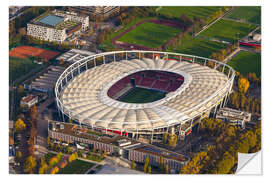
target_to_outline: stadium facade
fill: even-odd
[[[53,10],[55,11],[47,12],[34,19],[29,23],[27,25],[27,35],[43,40],[57,42],[61,43],[67,38],[71,36],[76,33],[80,32],[80,29],[84,31],[88,29],[89,25],[89,16],[84,15],[80,15],[76,13],[57,10]]]
[[[95,130],[113,133],[117,133],[131,138],[142,139],[147,139],[151,142],[156,139],[160,139],[164,133],[176,133],[181,140],[191,133],[193,128],[200,123],[201,119],[209,116],[210,112],[216,113],[217,108],[224,107],[231,91],[235,75],[235,71],[229,66],[221,62],[207,58],[183,54],[166,52],[148,51],[135,51],[125,51],[107,52],[86,57],[74,63],[63,72],[56,83],[55,89],[56,101],[59,111],[59,115],[62,114],[63,119],[66,117],[76,121],[81,124]],[[130,103],[121,101],[117,98],[129,90],[131,86],[137,86],[158,91],[166,92],[166,96],[156,101],[145,103]],[[140,72],[157,73],[149,76],[145,73]],[[116,93],[123,92],[118,96]]]

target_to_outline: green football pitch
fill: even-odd
[[[260,24],[261,22],[261,7],[257,6],[241,6],[236,8],[231,12],[233,13],[228,14],[227,17],[238,20],[241,20],[253,23]]]
[[[261,75],[261,54],[257,53],[259,54],[252,53],[245,51],[241,51],[241,52],[231,59],[227,64],[231,66],[237,71],[238,71],[242,74],[245,75],[249,73],[256,73],[257,77],[260,77]]]
[[[128,103],[147,103],[159,100],[165,97],[166,93],[161,92],[153,90],[136,87],[135,88],[128,93],[128,94],[118,100],[120,101]]]
[[[155,48],[159,47],[165,43],[174,36],[181,32],[181,29],[174,28],[172,27],[154,23],[153,23],[146,22],[139,25],[119,38],[118,41],[120,41],[132,44],[154,48]]]

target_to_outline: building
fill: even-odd
[[[55,59],[59,61],[64,60],[66,62],[73,63],[78,61],[86,57],[90,56],[95,55],[95,53],[83,50],[75,49],[73,49],[69,50],[69,51],[62,54],[57,58]]]
[[[114,15],[119,14],[120,10],[120,6],[75,6],[70,8],[73,10],[81,13],[88,14],[91,18],[93,20],[97,18],[101,18],[105,20]]]
[[[50,12],[45,12],[45,13],[32,20],[31,22],[27,24],[27,35],[47,41],[51,41],[61,43],[65,41],[68,38],[75,34],[80,33],[81,30],[84,31],[88,29],[89,25],[89,16],[81,15],[76,14],[78,13],[55,10]]]
[[[134,51],[125,51],[107,52],[84,58],[74,63],[66,69],[65,73],[61,75],[56,83],[55,93],[57,106],[64,117],[70,118],[95,130],[99,129],[105,132],[110,131],[116,134],[124,135],[137,140],[144,138],[149,139],[151,143],[155,141],[161,141],[164,133],[175,133],[181,141],[194,130],[196,130],[201,119],[208,116],[210,111],[216,113],[217,107],[224,107],[231,91],[235,74],[234,70],[226,64],[206,58],[190,55],[175,53],[132,50]],[[165,96],[158,100],[146,103],[127,103],[119,100],[118,97],[125,93],[131,87],[127,85],[149,89],[166,93]],[[159,54],[159,58],[155,58],[155,54]],[[213,66],[208,65],[211,61]]]
[[[232,125],[238,125],[242,127],[240,128],[245,128],[245,123],[251,121],[251,113],[241,111],[229,108],[225,107],[227,108],[221,108],[217,111],[216,118],[220,119],[226,122],[227,122]]]
[[[164,157],[164,163],[168,165],[170,169],[178,170],[190,160],[186,156],[150,145],[139,142],[135,140],[126,138],[126,137],[115,134],[108,132],[104,134],[100,132],[93,132],[92,130],[85,126],[76,125],[67,123],[63,123],[50,121],[48,127],[48,135],[51,139],[71,143],[79,143],[88,144],[90,148],[95,148],[95,149],[107,152],[107,154],[119,154],[122,158],[126,159],[140,163],[144,162],[146,157],[149,157],[149,164],[155,166],[159,166],[160,156]]]
[[[22,98],[20,102],[20,106],[26,108],[30,108],[37,103],[38,103],[38,97],[34,95],[29,95],[27,96]]]
[[[30,84],[25,84],[25,88],[26,87],[31,90],[31,89],[46,93],[51,92],[53,92],[52,91],[57,80],[62,73],[65,69],[64,67],[56,66],[49,66],[47,69],[36,78],[33,80],[28,83]]]

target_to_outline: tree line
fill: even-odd
[[[215,145],[209,145],[204,152],[200,152],[196,154],[186,166],[182,167],[180,174],[208,174],[206,173],[214,174],[223,174],[234,173],[233,169],[237,164],[237,160],[238,152],[245,153],[251,153],[259,151],[261,148],[261,125],[259,121],[253,129],[242,132],[239,128],[235,126],[231,126],[218,119],[204,118],[201,123],[201,132],[204,137],[208,139],[209,135],[215,138]]]

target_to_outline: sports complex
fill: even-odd
[[[228,65],[218,61],[202,57],[184,54],[168,52],[131,50],[133,51],[123,51],[107,52],[89,56],[78,61],[69,66],[61,75],[56,83],[55,89],[56,101],[59,110],[59,114],[64,118],[70,118],[80,124],[105,133],[113,133],[137,139],[142,138],[149,139],[152,143],[154,139],[160,139],[164,133],[175,133],[182,140],[189,134],[198,127],[198,125],[203,117],[208,117],[211,112],[215,114],[217,108],[225,106],[228,96],[231,91],[235,75],[235,71]]]

